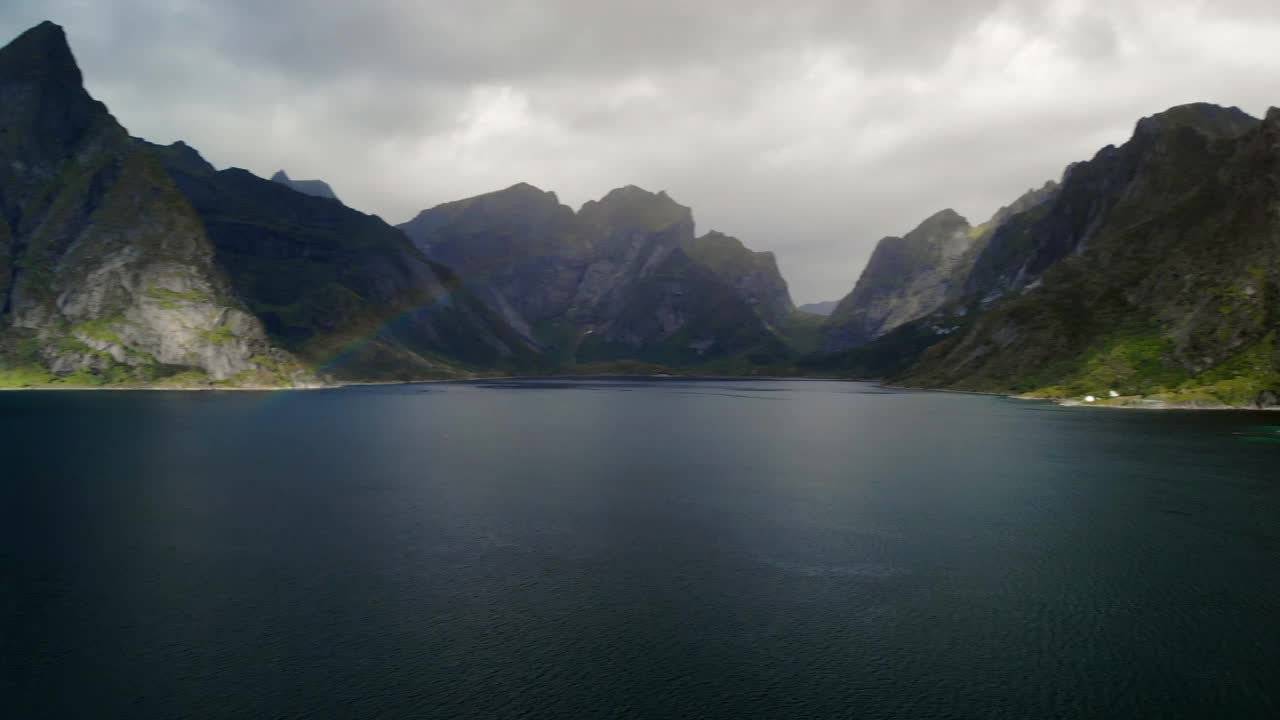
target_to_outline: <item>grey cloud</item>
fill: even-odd
[[[1256,0],[1118,0],[1105,6],[1076,0],[848,1],[655,0],[646,4],[576,0],[458,2],[374,2],[133,0],[91,4],[75,0],[12,0],[0,6],[0,36],[10,37],[42,19],[66,25],[90,87],[133,132],[159,142],[186,139],[219,166],[236,165],[267,175],[282,166],[298,177],[323,177],[349,203],[398,223],[426,206],[528,180],[575,205],[626,183],[666,190],[694,209],[700,227],[734,233],[754,248],[775,250],[798,301],[836,298],[848,291],[878,238],[905,232],[935,210],[950,206],[976,221],[1105,144],[1123,142],[1138,117],[1195,99],[1241,106],[1255,115],[1280,102],[1280,5]]]

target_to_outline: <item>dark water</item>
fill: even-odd
[[[597,718],[1120,718],[1280,718],[1280,444],[1233,433],[1267,432],[1280,415],[1075,410],[987,397],[879,391],[864,385],[812,382],[605,381],[370,388],[291,393],[0,393],[0,714],[1,718]]]

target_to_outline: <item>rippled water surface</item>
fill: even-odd
[[[1280,441],[1280,414],[1103,411],[975,396],[885,391],[861,384],[791,381],[557,381],[360,388],[292,393],[0,392],[0,718],[598,718],[866,717],[870,718],[1280,717]]]

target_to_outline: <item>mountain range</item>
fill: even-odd
[[[1119,395],[1112,401],[1268,406],[1280,402],[1280,292],[1280,109],[1258,120],[1233,107],[1183,105],[1140,120],[1130,141],[1068,167],[1060,179],[1028,191],[978,226],[944,208],[904,235],[882,238],[850,293],[838,302],[796,308],[774,256],[717,231],[697,233],[692,210],[665,194],[627,185],[573,210],[548,191],[525,184],[428,208],[398,227],[342,204],[327,182],[215,168],[184,142],[163,146],[132,137],[86,89],[62,28],[43,22],[0,49],[0,386],[305,386],[332,382],[399,381],[501,374],[701,372],[879,378],[894,384],[1056,397]]]

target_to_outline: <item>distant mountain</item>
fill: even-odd
[[[791,299],[788,287],[780,272],[773,252],[751,252],[739,239],[713,231],[690,241],[683,248],[692,259],[710,269],[734,288],[739,297],[756,311],[758,315],[773,327],[782,328],[796,308]]]
[[[960,264],[974,239],[969,223],[955,211],[948,209],[935,214],[903,237],[887,237],[879,241],[854,290],[839,303],[828,319],[824,348],[831,352],[861,345],[904,323],[933,312],[951,296],[953,279],[961,272]]]
[[[557,197],[525,183],[504,190],[437,206],[400,226],[428,257],[456,268],[466,284],[501,312],[505,319],[563,364],[636,359],[679,365],[749,358],[774,360],[785,356],[785,344],[769,323],[774,314],[789,312],[790,300],[771,255],[751,253],[737,241],[718,234],[696,238],[692,212],[666,195],[629,186],[612,191],[599,201],[589,201],[577,212],[559,203]]]
[[[952,296],[933,311],[869,342],[812,364],[854,371],[874,366],[897,382],[917,386],[1039,394],[1051,397],[1121,394],[1177,403],[1244,405],[1280,403],[1280,213],[1280,110],[1272,108],[1261,122],[1236,109],[1193,103],[1140,120],[1131,139],[1120,147],[1106,146],[1090,160],[1069,166],[1059,187],[1029,207],[1015,208],[974,247],[971,268],[951,276]],[[901,312],[911,301],[888,293],[891,312]],[[900,287],[912,286],[911,272],[899,275]]]
[[[308,180],[295,180],[290,178],[284,170],[279,170],[269,179],[273,182],[280,183],[302,193],[313,196],[327,198],[340,201],[330,186],[325,181],[316,179]]]
[[[837,306],[839,301],[819,301],[821,302],[809,303],[798,306],[799,311],[824,317],[830,316]]]
[[[828,351],[839,351],[863,345],[908,322],[927,316],[963,296],[971,269],[995,231],[1015,215],[1035,208],[1054,195],[1058,186],[1051,182],[1039,189],[1029,191],[1013,203],[997,211],[990,220],[976,228],[952,209],[939,211],[903,237],[887,237],[879,241],[854,290],[839,303],[830,315],[824,335],[823,347]]]

